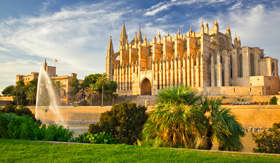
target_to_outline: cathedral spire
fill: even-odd
[[[138,37],[138,41],[142,43],[143,41],[142,36],[141,27],[139,25]]]
[[[213,29],[215,33],[218,33],[219,31],[219,26],[217,20],[218,19],[215,19],[214,24],[214,25]]]
[[[201,24],[201,33],[204,33],[204,24],[202,19]]]
[[[137,32],[135,32],[134,41],[135,44],[139,43],[138,42],[137,36]]]
[[[189,32],[192,33],[192,26],[190,26]]]
[[[147,45],[147,38],[148,37],[144,36],[144,44]]]
[[[226,36],[227,34],[230,38],[231,36],[231,32],[229,26],[227,24],[226,31]]]
[[[234,40],[237,40],[237,35],[235,31],[234,36]]]
[[[109,51],[111,53],[112,51],[113,53],[113,45],[112,40],[112,36],[110,36],[110,37],[107,49],[109,54]],[[111,55],[112,54],[110,54],[110,55]]]
[[[178,35],[182,34],[181,33],[180,28],[178,28]]]
[[[208,34],[209,34],[209,25],[207,21],[206,26],[205,32]]]
[[[214,25],[218,25],[217,19],[215,19],[214,24]]]
[[[153,39],[153,43],[156,43],[156,35],[154,35]]]
[[[127,35],[125,25],[124,23],[122,26],[122,29],[120,37],[120,42],[123,46],[126,42],[127,40]]]

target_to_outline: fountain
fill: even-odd
[[[37,93],[36,102],[35,115],[36,119],[44,120],[43,119],[43,112],[51,111],[54,115],[55,120],[55,124],[64,125],[64,121],[63,117],[60,112],[59,105],[58,97],[54,88],[53,83],[48,74],[45,70],[44,65],[45,64],[43,64],[40,70],[39,76],[38,78]],[[43,123],[45,122],[43,121],[42,121]]]

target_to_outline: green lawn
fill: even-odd
[[[267,163],[280,162],[280,156],[272,155],[239,154],[239,153],[212,152],[202,151],[197,151],[185,149],[167,148],[157,148],[122,145],[103,145],[81,144],[56,144],[50,143],[29,141],[0,139],[0,162],[35,162],[39,163],[44,162],[104,162],[160,162],[206,162],[244,162],[248,163],[253,162],[265,162]]]

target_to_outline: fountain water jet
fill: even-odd
[[[38,79],[37,92],[36,102],[35,115],[36,119],[40,119],[43,118],[40,114],[42,114],[41,111],[44,110],[48,111],[48,110],[52,111],[55,116],[55,123],[60,125],[64,125],[64,121],[63,117],[60,112],[59,106],[58,97],[54,88],[53,83],[45,69],[43,64],[42,67],[41,67]]]

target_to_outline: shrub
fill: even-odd
[[[142,106],[137,107],[136,104],[132,104],[122,103],[123,104],[118,104],[113,106],[111,110],[106,112],[102,113],[99,121],[97,124],[91,124],[89,127],[89,133],[95,134],[96,133],[102,132],[111,133],[113,137],[113,138],[117,138],[120,142],[120,143],[133,144],[139,139],[141,138],[141,134],[143,127],[143,126],[147,119],[146,108]]]
[[[100,127],[100,123],[96,123],[98,124],[90,124],[89,127],[88,132],[91,133],[98,133],[103,131],[104,130]]]
[[[263,131],[263,132],[258,134],[254,134],[253,137],[254,138],[257,145],[257,148],[254,149],[255,152],[268,153],[280,153],[280,123],[274,123],[272,128],[267,131]]]
[[[73,142],[85,143],[100,144],[114,144],[118,143],[118,140],[115,138],[113,138],[111,133],[101,132],[93,134],[90,134],[86,132],[87,133],[82,134],[77,137],[73,139]]]
[[[17,115],[22,116],[20,115],[25,115],[29,116],[34,120],[36,120],[35,115],[31,112],[29,108],[25,107],[22,105],[13,105],[12,104],[8,105],[4,106],[6,107],[0,108],[0,112],[5,113],[15,113]],[[38,122],[40,122],[39,120]]]
[[[90,143],[95,144],[114,144],[118,143],[118,140],[115,138],[113,138],[111,133],[101,132],[94,134],[90,134],[87,136]]]
[[[270,99],[269,104],[273,105],[277,105],[277,98],[278,97],[274,96]]]
[[[80,135],[72,140],[73,142],[86,143],[90,143],[89,139],[89,135],[87,131],[86,133]]]
[[[17,116],[16,114],[12,113],[1,113],[0,116],[0,137],[4,138],[8,138],[25,139],[38,140],[39,138],[37,133],[40,125],[39,123],[35,122],[34,121],[31,117],[25,115],[23,116]]]
[[[39,140],[60,141],[69,141],[72,137],[72,132],[71,132],[67,129],[66,129],[61,126],[53,125],[49,125],[49,127],[46,127],[46,125],[42,125],[42,128],[38,122],[33,120],[30,116],[25,115],[21,116],[17,115],[14,113],[0,113],[0,138],[22,139],[35,140]]]
[[[72,132],[62,126],[60,126],[52,124],[47,127],[48,128],[44,127],[45,132],[44,130],[44,136],[43,140],[50,141],[68,141],[72,138],[73,134]]]

